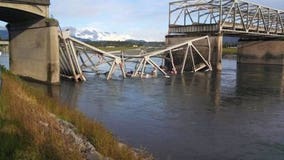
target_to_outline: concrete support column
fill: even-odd
[[[33,79],[39,81],[47,83],[55,84],[60,82],[59,54],[58,31],[58,22],[55,20],[46,18],[38,21],[24,24],[9,24],[7,28],[8,28],[10,37],[10,68],[13,73],[21,76]]]
[[[284,65],[284,41],[279,40],[261,41],[251,41],[247,40],[249,41],[241,41],[238,46],[238,63],[259,64],[267,64],[280,65]]]
[[[213,68],[213,70],[220,71],[222,70],[222,61],[223,45],[223,34],[221,33],[217,35],[216,38],[216,49],[213,53],[214,61],[212,62]]]

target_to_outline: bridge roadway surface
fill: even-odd
[[[39,20],[49,16],[49,10],[50,0],[0,0],[0,20],[4,21],[8,23],[25,23],[29,21],[39,21]]]
[[[242,0],[187,0],[181,1],[171,2],[169,8],[169,35],[182,34],[195,34],[197,33],[202,35],[207,34],[215,35],[220,33],[226,35],[242,37],[258,37],[269,38],[284,37],[284,11],[254,3]]]
[[[50,5],[50,0],[0,0],[0,2],[14,3],[18,3],[31,4],[46,5]]]

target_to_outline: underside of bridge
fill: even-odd
[[[56,20],[48,18],[49,14],[49,0],[0,0],[0,20],[4,21],[8,23],[7,28],[9,32],[10,62],[10,70],[15,74],[35,80],[48,83],[59,83],[60,79],[59,74],[59,65],[58,32],[58,23]]]

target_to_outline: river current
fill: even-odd
[[[144,79],[106,80],[91,74],[86,74],[88,81],[83,83],[75,83],[63,80],[60,87],[52,87],[33,84],[45,90],[51,95],[57,97],[63,102],[75,106],[87,116],[101,122],[116,136],[123,142],[137,148],[141,147],[152,153],[155,158],[161,160],[283,160],[284,154],[284,70],[281,66],[245,65],[237,65],[236,60],[223,60],[223,71],[219,73],[208,72],[204,73],[188,73],[183,76],[179,75],[168,78]],[[2,55],[0,59],[1,64],[7,64],[8,58]]]

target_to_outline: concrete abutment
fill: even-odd
[[[10,42],[10,68],[13,73],[21,76],[33,79],[39,81],[54,84],[61,82],[60,81],[59,51],[58,32],[58,21],[51,19],[45,18],[38,21],[28,22],[30,23],[9,24],[7,27],[9,31]]]
[[[248,40],[244,41],[244,40],[239,42],[238,49],[238,63],[253,64],[265,64],[280,65],[284,65],[284,41],[282,40],[258,40],[260,41],[252,40]]]

